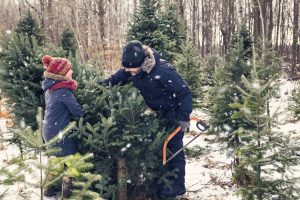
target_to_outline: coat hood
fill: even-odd
[[[149,74],[155,66],[159,63],[160,59],[160,57],[159,53],[155,50],[147,46],[143,46],[145,53],[146,58],[145,58],[143,63],[141,67],[142,67],[142,70]]]

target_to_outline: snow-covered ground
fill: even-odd
[[[232,158],[226,156],[226,152],[223,145],[219,143],[215,136],[206,134],[204,133],[192,143],[188,147],[192,147],[197,145],[205,149],[203,154],[202,154],[196,158],[187,158],[186,175],[186,180],[187,196],[193,200],[237,200],[242,199],[235,195],[236,187],[232,184],[231,177],[231,166]],[[288,106],[288,98],[290,95],[292,90],[296,87],[296,83],[280,79],[280,91],[279,98],[272,99],[270,103],[271,107],[271,114],[276,110],[280,111],[279,120],[282,124],[278,128],[283,132],[288,133],[292,132],[294,137],[300,137],[300,121],[291,120],[291,114],[286,111]],[[38,190],[23,184],[16,184],[12,186],[0,186],[0,194],[7,190],[7,194],[3,199],[7,200],[24,199],[38,199]],[[6,166],[8,160],[18,153],[18,149],[11,145],[4,144],[4,146],[0,146],[0,166]],[[193,122],[191,125],[191,133],[186,135],[183,142],[186,143],[194,137],[193,133],[199,133]],[[6,119],[0,118],[0,129],[2,133],[6,131],[6,127],[5,125]],[[194,111],[193,114],[203,119],[210,117],[200,111]],[[296,176],[300,177],[300,166],[298,166]],[[25,193],[30,194],[25,197]]]

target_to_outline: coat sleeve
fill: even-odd
[[[77,101],[74,95],[70,90],[66,90],[62,96],[61,100],[63,103],[65,105],[72,115],[73,118],[78,119],[83,116],[84,112],[81,106]]]
[[[185,81],[180,76],[175,69],[169,68],[170,69],[165,69],[161,71],[161,78],[159,79],[166,91],[168,93],[177,99],[177,101],[179,109],[179,120],[182,121],[188,121],[190,120],[189,115],[191,114],[192,110],[192,95],[189,87]]]
[[[111,75],[111,77],[102,81],[98,81],[98,84],[108,86],[106,85],[111,85],[113,86],[119,84],[124,85],[128,83],[129,81],[130,83],[130,77],[131,77],[130,73],[125,72],[124,69],[119,69],[121,70],[118,70],[115,74]]]

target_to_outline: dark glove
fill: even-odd
[[[178,122],[179,126],[183,129],[181,130],[184,131],[188,128],[190,124],[189,121],[180,121]]]

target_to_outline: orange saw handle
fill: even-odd
[[[165,149],[167,149],[167,145],[170,140],[182,129],[179,125],[168,137],[164,143],[163,146],[163,164],[164,166],[167,162],[166,155],[167,150]],[[192,117],[191,116],[190,121],[195,120],[196,122],[196,126],[199,130],[204,131],[208,129],[209,127],[209,125],[207,125],[200,119],[196,117]]]

